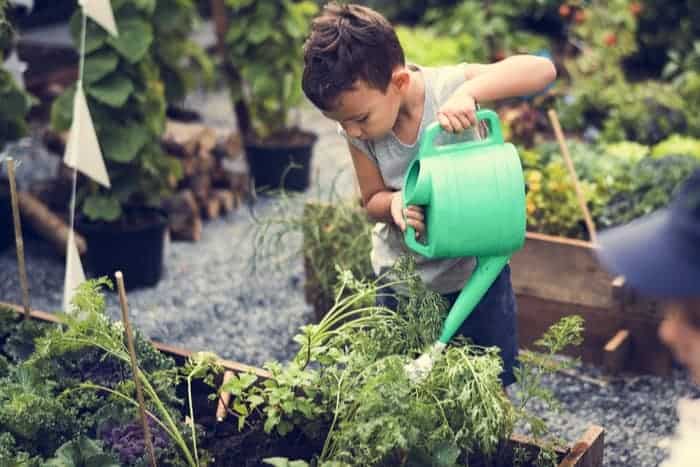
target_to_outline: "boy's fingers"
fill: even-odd
[[[477,125],[478,123],[477,116],[476,118],[476,113],[474,110],[470,110],[466,112],[466,115],[471,125]]]
[[[461,113],[457,115],[457,116],[464,130],[470,127],[472,123],[469,118],[467,113]]]
[[[460,120],[456,114],[450,114],[452,115],[448,115],[449,120],[453,130],[453,132],[461,132],[464,128]]]
[[[439,122],[443,129],[449,132],[452,132],[453,130],[451,123],[448,117],[443,113],[438,113],[437,117]]]
[[[414,228],[417,233],[422,233],[425,231],[425,227],[424,223],[417,220],[411,219],[407,221],[410,226]]]
[[[422,221],[424,220],[424,215],[422,210],[418,208],[413,208],[413,210],[410,206],[405,212],[405,214],[407,218]]]

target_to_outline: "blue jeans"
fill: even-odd
[[[458,334],[467,337],[476,345],[487,347],[498,346],[503,363],[503,371],[500,376],[504,386],[508,386],[515,381],[513,369],[517,366],[518,345],[517,322],[517,307],[510,277],[510,265],[506,265],[477,306],[459,329]],[[397,310],[397,301],[391,290],[387,290],[388,296],[377,297],[376,304],[393,310]],[[460,291],[443,295],[451,308],[459,295]]]

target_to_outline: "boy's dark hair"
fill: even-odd
[[[385,92],[389,84],[394,67],[405,65],[404,53],[392,25],[380,14],[369,8],[355,4],[341,5],[330,3],[325,6],[321,14],[312,23],[311,32],[304,46],[304,58],[305,64],[302,81],[302,88],[307,97],[321,110],[331,110],[342,92],[353,89],[353,84],[358,80],[363,80],[372,88]]]

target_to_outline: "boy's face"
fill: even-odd
[[[410,74],[402,69],[394,72],[386,92],[371,87],[364,81],[358,80],[355,84],[353,89],[341,93],[334,110],[323,112],[325,116],[335,121],[339,122],[348,135],[363,140],[371,140],[380,138],[390,132],[395,125],[402,102],[407,91],[410,78]]]
[[[665,316],[659,328],[659,336],[670,348],[680,363],[684,365],[688,368],[695,383],[700,385],[700,329],[696,324],[689,322],[688,317],[693,310],[696,314],[700,312],[700,299],[696,299],[679,302],[669,302],[665,308]]]

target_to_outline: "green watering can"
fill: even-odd
[[[487,121],[490,133],[485,139],[438,146],[434,142],[443,130],[437,122],[429,126],[422,135],[418,154],[408,167],[403,186],[404,207],[416,204],[423,207],[426,221],[426,234],[422,242],[417,241],[412,226],[405,230],[405,243],[414,251],[428,258],[445,258],[476,257],[476,267],[445,320],[439,339],[429,351],[406,368],[412,378],[420,378],[429,372],[436,354],[442,351],[488,290],[509,260],[512,254],[524,245],[526,225],[525,188],[522,168],[516,148],[511,143],[504,143],[499,118],[493,110],[477,110],[477,119]]]

